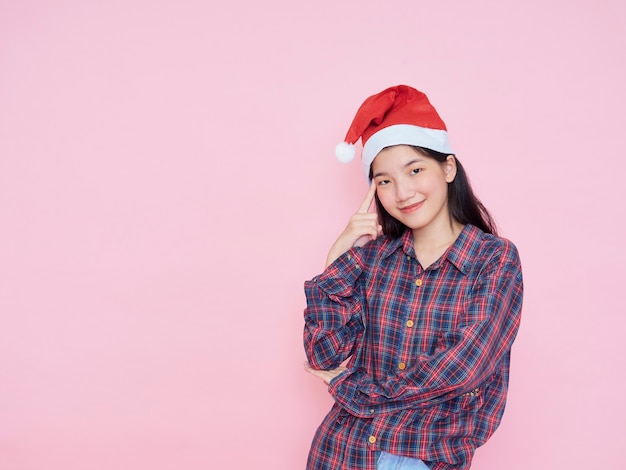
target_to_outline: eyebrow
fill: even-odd
[[[406,168],[416,163],[419,163],[423,161],[422,159],[414,159],[410,161],[403,165],[403,168]],[[373,179],[380,176],[385,176],[389,174],[386,172],[378,172],[374,174],[373,173],[372,179]]]

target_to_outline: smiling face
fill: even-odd
[[[376,184],[378,199],[387,212],[393,217],[411,229],[416,236],[421,231],[444,230],[449,229],[451,222],[448,207],[448,184],[454,180],[456,173],[456,159],[452,156],[448,156],[445,162],[441,163],[413,147],[405,145],[398,145],[383,149],[375,158],[372,164],[373,183]]]

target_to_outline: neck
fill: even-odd
[[[463,225],[451,217],[443,220],[439,226],[430,226],[413,230],[413,240],[415,253],[423,268],[427,267],[439,258],[455,241],[463,229]]]

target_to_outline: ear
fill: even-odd
[[[445,162],[444,161],[443,166],[446,182],[450,183],[454,181],[457,171],[457,167],[456,160],[454,155],[448,155]]]

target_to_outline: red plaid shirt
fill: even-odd
[[[439,260],[424,270],[416,259],[411,230],[393,241],[384,236],[362,247],[354,248],[343,254],[320,275],[305,283],[306,298],[304,341],[307,358],[314,369],[332,369],[350,357],[347,370],[330,382],[329,390],[336,403],[315,433],[307,468],[311,470],[375,469],[377,450],[421,459],[433,470],[468,469],[475,449],[491,436],[499,424],[504,410],[509,376],[510,350],[519,326],[523,291],[521,265],[516,248],[511,242],[485,233],[467,224],[456,241]]]

